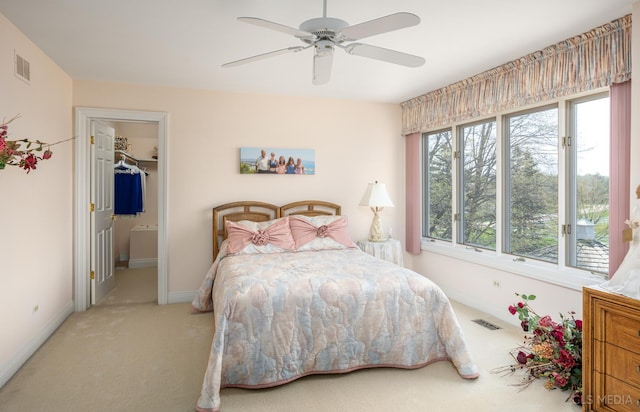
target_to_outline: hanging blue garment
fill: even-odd
[[[143,190],[143,184],[144,174],[136,167],[130,165],[125,167],[116,167],[114,171],[114,214],[119,215],[136,215],[144,211]]]

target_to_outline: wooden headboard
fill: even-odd
[[[295,215],[315,216],[324,215],[341,215],[341,206],[330,202],[314,200],[309,200],[305,201],[302,201],[290,203],[280,207],[280,217]]]
[[[253,201],[242,201],[224,204],[213,208],[213,260],[217,256],[221,243],[227,237],[225,221],[234,221],[246,220],[259,222],[266,221],[286,216],[301,215],[309,216],[328,215],[341,215],[341,206],[330,202],[314,200],[307,200],[287,204],[283,206],[277,206],[269,203]]]

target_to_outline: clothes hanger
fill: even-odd
[[[122,169],[120,170],[125,169],[129,170],[133,172],[139,172],[140,170],[136,165],[132,165],[126,162],[126,157],[125,155],[121,155],[121,159],[113,168]]]

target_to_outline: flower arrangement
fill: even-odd
[[[64,142],[65,140],[50,144],[36,140],[25,139],[13,140],[8,140],[8,125],[20,116],[17,115],[7,121],[3,119],[0,125],[0,170],[5,169],[6,166],[17,166],[23,169],[28,173],[32,170],[35,170],[39,161],[50,159],[53,153],[50,149],[50,146]]]
[[[523,345],[511,351],[510,356],[514,357],[515,363],[506,367],[500,368],[495,372],[505,372],[509,374],[519,371],[525,371],[523,382],[519,384],[525,389],[536,379],[546,379],[545,386],[549,390],[558,388],[564,391],[571,391],[569,398],[577,405],[582,405],[582,321],[574,318],[575,312],[569,312],[567,316],[560,314],[560,322],[556,322],[549,316],[540,316],[530,307],[530,302],[536,299],[536,295],[515,294],[522,300],[508,307],[509,312],[513,315],[517,315],[521,323],[522,330],[526,333]]]

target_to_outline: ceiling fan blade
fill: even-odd
[[[341,33],[345,41],[353,41],[379,34],[413,26],[414,26],[420,23],[420,18],[413,14],[405,12],[396,13],[354,25],[341,30]]]
[[[277,31],[294,36],[301,39],[311,40],[312,42],[315,38],[315,35],[311,33],[291,27],[270,21],[258,18],[250,17],[239,17],[238,20],[244,22]]]
[[[333,45],[324,45],[320,44],[316,46],[316,52],[314,56],[313,71],[313,79],[312,81],[313,85],[322,85],[329,82],[331,75],[333,56]]]
[[[242,59],[223,64],[222,67],[225,68],[229,67],[233,67],[241,65],[255,61],[280,55],[292,52],[298,52],[305,49],[310,46],[305,47],[301,46],[295,46],[287,48],[273,51],[265,53]]]
[[[345,51],[350,54],[369,58],[409,67],[417,67],[421,66],[425,63],[425,59],[421,57],[397,51],[375,46],[359,43],[352,43],[344,47]]]

